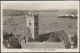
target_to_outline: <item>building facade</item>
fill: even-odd
[[[37,39],[39,38],[39,33],[38,20],[39,18],[37,13],[30,12],[30,14],[29,12],[27,16],[26,17],[26,24],[27,22],[26,26],[30,29],[31,35],[32,36],[28,36],[28,38]]]

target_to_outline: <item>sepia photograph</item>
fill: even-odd
[[[49,48],[54,49],[78,49],[79,44],[78,40],[79,42],[78,26],[79,13],[78,10],[79,12],[78,6],[79,8],[79,2],[77,1],[49,1],[40,2],[36,1],[31,2],[27,1],[2,1],[2,7],[1,11],[2,17],[1,15],[2,23],[1,21],[2,26],[0,27],[2,27],[1,34],[1,40],[2,46],[0,46],[4,49],[33,49],[31,48],[36,49],[34,48],[42,49],[44,48],[51,49]]]
[[[4,53],[79,53],[77,52],[1,52]]]

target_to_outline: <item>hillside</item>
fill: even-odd
[[[41,10],[19,10],[7,9],[3,9],[3,16],[14,16],[25,15],[30,11],[43,12],[48,12],[46,13],[51,12],[60,12],[61,14],[64,13],[73,14],[73,13],[77,14],[77,10],[75,9],[70,9],[64,10],[66,9],[62,10],[58,10],[60,9],[54,10],[56,9],[52,10],[54,9]]]
[[[3,16],[16,16],[23,15],[27,14],[27,11],[20,10],[16,10],[8,9],[3,9]]]

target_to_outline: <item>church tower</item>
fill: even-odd
[[[32,12],[29,12],[26,19],[26,24],[27,22],[26,26],[30,29],[31,35],[29,38],[36,39],[40,38],[39,37],[39,29],[38,22],[39,16],[38,18],[38,13],[34,12],[36,13]]]

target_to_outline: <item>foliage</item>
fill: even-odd
[[[10,36],[9,41],[10,48],[21,48],[21,44],[19,44],[19,39],[15,37],[11,37]]]
[[[77,35],[75,34],[72,38],[71,36],[71,40],[73,41],[73,45],[75,49],[77,46]]]
[[[3,36],[4,40],[8,40],[10,36],[11,37],[14,36],[11,30],[11,33],[3,32]]]

